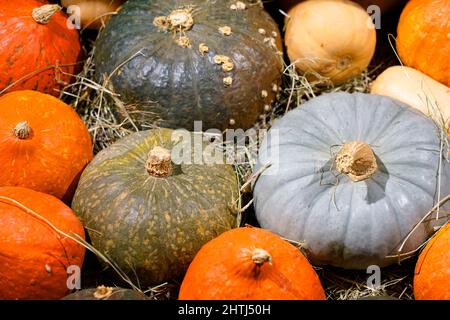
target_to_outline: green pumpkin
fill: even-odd
[[[100,287],[90,289],[86,289],[80,290],[68,295],[60,300],[150,300],[145,294],[134,290],[121,288],[114,287],[116,288],[102,286],[98,286]]]
[[[134,0],[125,3],[119,13],[111,18],[97,41],[95,55],[96,77],[102,84],[107,78],[109,84],[125,103],[125,108],[117,111],[119,118],[130,117],[137,126],[156,125],[164,127],[194,129],[194,120],[203,121],[203,129],[250,128],[275,99],[278,92],[282,71],[282,50],[280,33],[276,24],[267,12],[256,1],[206,0]]]
[[[202,245],[222,233],[236,226],[237,204],[239,193],[236,175],[231,165],[223,164],[195,164],[193,156],[180,164],[174,164],[171,149],[181,144],[172,141],[173,130],[167,129],[155,129],[134,133],[120,140],[98,154],[82,174],[73,202],[72,207],[87,228],[94,247],[106,254],[133,279],[137,276],[142,286],[158,284],[162,282],[181,279],[190,262]],[[194,134],[184,131],[194,141]]]

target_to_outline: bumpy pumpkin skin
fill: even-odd
[[[72,207],[89,229],[99,231],[89,233],[95,247],[106,254],[134,279],[134,273],[130,268],[130,264],[137,274],[141,285],[152,285],[181,278],[195,254],[204,243],[236,225],[236,206],[238,198],[236,174],[230,165],[204,165],[188,164],[174,165],[173,174],[167,177],[151,177],[146,170],[147,155],[154,146],[162,146],[171,151],[173,144],[171,140],[172,131],[168,129],[157,129],[132,134],[99,153],[83,172],[74,198]]]
[[[181,286],[179,296],[179,300],[325,300],[325,294],[318,276],[307,260],[298,249],[269,231],[258,228],[246,228],[235,228],[223,234],[204,245],[198,253],[189,267]],[[265,261],[260,265],[256,264],[252,258],[255,249],[263,249],[271,256],[271,262]]]
[[[66,25],[68,17],[63,12],[56,12],[47,24],[40,24],[32,18],[32,10],[48,3],[47,1],[27,0],[16,0],[14,1],[3,1],[0,13],[0,46],[2,50],[0,57],[0,64],[2,68],[0,75],[0,92],[14,83],[6,92],[17,90],[36,90],[56,96],[61,95],[59,90],[70,82],[77,69],[76,63],[81,59],[82,50],[77,30],[70,30]],[[58,68],[50,67],[60,65]]]
[[[254,186],[254,194],[256,215],[261,226],[289,239],[306,242],[306,251],[313,264],[327,264],[352,269],[365,269],[370,265],[386,266],[398,260],[387,256],[396,254],[398,247],[409,232],[433,206],[437,200],[437,176],[440,159],[438,129],[432,121],[420,112],[393,99],[376,95],[337,93],[324,95],[307,102],[300,108],[292,111],[275,123],[262,144],[256,171],[268,162],[273,163],[257,181]],[[372,148],[378,168],[372,176],[354,183],[347,175],[336,171],[335,158],[344,144],[356,140],[365,142]],[[413,251],[426,240],[433,231],[432,221],[420,225],[403,247],[403,253]],[[447,161],[443,161],[441,176],[441,198],[450,193],[450,172]],[[274,158],[270,155],[275,153],[278,147],[279,157]],[[440,209],[448,210],[448,204]]]
[[[67,202],[71,202],[77,183],[82,171],[93,156],[91,137],[86,127],[80,118],[72,108],[56,98],[36,91],[23,90],[11,92],[0,97],[0,186],[20,186],[53,195]],[[21,139],[14,133],[16,126],[25,120],[28,124],[30,131],[28,137]]]
[[[119,13],[111,18],[96,44],[96,53],[95,58],[97,79],[105,79],[104,75],[108,75],[116,92],[120,93],[122,100],[131,105],[127,107],[127,114],[119,112],[120,117],[130,116],[137,125],[148,124],[156,124],[163,127],[194,130],[194,120],[203,120],[203,129],[216,128],[222,130],[229,128],[249,129],[264,111],[264,107],[274,101],[278,91],[282,68],[281,38],[277,25],[273,20],[260,6],[243,1],[247,4],[245,10],[233,10],[229,8],[238,1],[226,0],[219,1],[199,0],[137,0],[125,3]],[[164,31],[153,23],[156,17],[170,15],[173,10],[192,7],[193,24],[191,29],[182,32]],[[225,55],[233,61],[232,71],[223,71],[224,66],[214,62],[215,55]],[[182,36],[188,37],[192,47],[183,47],[175,42]],[[219,27],[231,27],[231,35],[227,36],[219,32]],[[199,47],[203,42],[208,48],[208,52],[200,52]],[[228,86],[224,84],[224,79],[232,77],[232,84]]]
[[[95,295],[96,292],[98,292],[98,289],[95,288],[91,289],[83,289],[68,295],[60,300],[150,300],[145,294],[129,289],[119,288],[112,288],[112,292],[102,297],[101,295]]]
[[[414,295],[416,300],[450,300],[450,223],[447,223],[429,242],[420,255],[416,266],[414,280]]]
[[[33,215],[6,198],[12,199],[35,212],[66,234],[75,234],[84,239],[84,230],[82,225],[71,209],[55,197],[20,187],[0,187],[0,289],[0,299],[13,300],[24,300],[59,299],[69,293],[67,282],[69,275],[66,270],[70,266],[82,266],[85,252],[85,248],[74,241],[58,233],[41,219]]]
[[[416,0],[408,2],[401,15],[399,22],[397,31],[398,35],[396,43],[398,53],[403,63],[424,73],[447,86],[450,86],[450,25],[449,21],[450,13],[450,2],[447,0]]]

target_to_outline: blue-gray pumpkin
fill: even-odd
[[[370,265],[386,266],[397,260],[391,255],[397,255],[402,243],[407,238],[401,253],[405,254],[419,247],[433,233],[433,220],[429,219],[418,226],[411,236],[407,236],[439,199],[450,193],[450,174],[447,160],[443,159],[441,148],[440,130],[433,121],[417,111],[393,99],[376,95],[360,94],[335,93],[319,96],[287,114],[274,124],[262,143],[258,162],[255,171],[268,167],[254,185],[254,192],[256,215],[261,226],[292,240],[305,242],[305,251],[314,264],[327,264],[352,269],[364,269]],[[440,217],[445,219],[445,214],[441,212]]]

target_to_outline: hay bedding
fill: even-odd
[[[119,122],[112,111],[112,103],[120,109],[124,106],[119,97],[107,85],[94,82],[95,66],[93,62],[96,33],[88,30],[82,32],[85,53],[87,57],[82,70],[76,77],[76,82],[66,87],[61,93],[61,99],[73,106],[86,123],[93,138],[95,154],[115,141],[138,129],[128,120]],[[273,121],[282,116],[289,110],[299,107],[306,101],[326,92],[344,91],[349,92],[369,92],[371,83],[382,70],[399,63],[394,50],[395,31],[401,9],[382,16],[382,29],[377,31],[377,47],[375,56],[369,68],[357,77],[337,87],[323,79],[312,83],[297,73],[292,65],[285,65],[280,99],[267,113],[265,118],[254,125],[258,129],[268,129]],[[339,300],[357,299],[362,297],[386,295],[401,299],[413,299],[412,282],[416,257],[398,264],[381,270],[382,283],[378,289],[369,288],[366,283],[369,276],[365,271],[351,271],[330,267],[315,268],[320,277],[328,299]],[[83,288],[94,287],[98,285],[122,286],[129,287],[128,283],[119,281],[112,268],[102,268],[95,254],[88,251],[83,272],[82,284]],[[249,179],[251,179],[251,164],[255,159],[249,154],[247,162],[235,167],[237,173],[241,180],[242,190],[241,209],[242,213],[241,224],[258,225],[253,212],[251,193],[248,192]],[[142,288],[142,291],[154,299],[176,299],[179,283],[164,283],[153,288]],[[277,9],[275,4],[270,2],[265,5],[278,23],[282,25],[284,16]],[[301,244],[292,243],[298,246],[301,251]]]

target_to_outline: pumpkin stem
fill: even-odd
[[[374,153],[369,145],[360,141],[354,141],[345,144],[335,158],[335,163],[338,171],[347,175],[352,181],[357,182],[369,178],[377,171],[378,167]]]
[[[257,248],[253,250],[252,255],[252,259],[254,263],[258,266],[262,266],[263,264],[267,262],[271,265],[272,263],[272,258],[270,254],[265,250],[263,249]]]
[[[97,287],[95,292],[94,293],[94,297],[97,299],[104,299],[110,297],[113,292],[113,288],[111,287],[107,287],[103,285]]]
[[[186,31],[191,29],[194,23],[192,14],[193,8],[185,8],[183,9],[178,9],[173,11],[167,16],[159,16],[154,18],[153,24],[161,29],[165,30],[182,31]]]
[[[21,121],[23,122],[19,122],[14,129],[14,133],[16,137],[22,140],[23,140],[27,139],[30,135],[31,133],[31,129],[27,121]]]
[[[171,152],[168,150],[159,146],[155,146],[149,153],[146,165],[147,172],[152,176],[157,177],[166,177],[171,175],[173,168],[171,160]]]
[[[32,12],[32,16],[35,21],[40,24],[48,24],[51,19],[55,13],[60,11],[61,9],[62,11],[62,7],[56,4],[47,4],[41,6],[37,8],[34,8]]]

